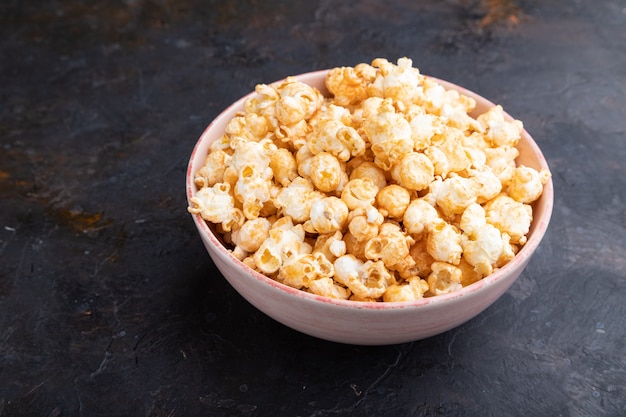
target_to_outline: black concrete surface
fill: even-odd
[[[626,2],[557,0],[337,1],[202,1],[196,0],[12,1],[0,3],[0,416],[565,416],[626,416]],[[543,243],[519,281],[487,311],[460,327],[426,340],[393,346],[363,347],[331,343],[302,335],[271,320],[250,306],[225,282],[205,252],[186,209],[184,178],[188,158],[198,136],[222,108],[260,84],[310,70],[409,56],[420,71],[467,87],[499,104],[524,123],[544,151],[553,173],[556,201],[551,225]]]

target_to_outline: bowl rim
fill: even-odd
[[[322,296],[291,287],[254,270],[235,257],[219,240],[203,218],[198,214],[191,214],[193,220],[200,233],[206,236],[211,244],[222,254],[244,271],[246,275],[269,286],[285,295],[294,297],[313,302],[319,302],[340,308],[378,310],[394,310],[411,308],[416,309],[431,305],[437,305],[459,299],[479,292],[506,278],[509,272],[525,264],[533,254],[545,235],[552,215],[554,194],[552,178],[544,185],[543,193],[540,199],[546,200],[542,218],[533,218],[529,238],[512,260],[498,270],[476,282],[450,293],[408,301],[383,302],[369,301],[358,301],[338,299]],[[188,164],[186,174],[186,192],[188,205],[196,190],[194,175],[199,166],[194,170],[194,160],[202,144],[208,140],[209,134],[217,123],[228,116],[233,110],[242,108],[244,101],[255,95],[255,91],[251,91],[228,106],[217,115],[204,130],[194,146]],[[422,75],[443,85],[446,89],[453,88],[463,94],[480,100],[490,107],[495,106],[493,102],[474,92],[456,84],[426,74]],[[535,140],[524,128],[522,134],[542,168],[549,169],[546,159]],[[325,75],[330,69],[312,71],[292,76],[296,78],[316,79]],[[286,79],[282,78],[269,84],[274,85]],[[504,111],[505,117],[511,119],[510,115]]]

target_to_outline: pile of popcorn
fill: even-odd
[[[516,164],[517,145],[524,127],[519,120],[506,120],[502,107],[495,106],[475,119],[468,114],[475,106],[474,99],[445,88],[419,72],[406,57],[394,64],[380,57],[367,64],[331,69],[324,80],[331,97],[324,97],[318,90],[291,77],[277,84],[256,86],[255,94],[245,101],[244,110],[230,121],[223,136],[211,145],[205,164],[194,176],[198,191],[190,201],[189,211],[216,225],[216,230],[231,247],[233,255],[251,268],[289,286],[323,296],[358,301],[407,301],[454,292],[487,276],[510,261],[526,241],[532,219],[532,202],[539,198],[551,173]]]

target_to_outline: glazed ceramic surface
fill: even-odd
[[[537,248],[547,229],[553,207],[553,186],[551,181],[545,185],[543,194],[533,205],[533,222],[526,243],[512,261],[489,276],[454,293],[408,302],[383,303],[336,300],[300,291],[277,282],[249,268],[237,259],[222,245],[206,222],[198,215],[191,215],[208,253],[225,278],[244,298],[261,311],[281,323],[306,334],[331,341],[353,344],[368,345],[394,344],[418,340],[441,333],[460,325],[482,312],[501,296],[519,277]],[[227,124],[243,106],[246,96],[231,105],[210,124],[199,139],[190,158],[186,179],[187,199],[191,198],[197,190],[193,180],[195,173],[204,163],[210,144],[222,136]],[[520,154],[516,163],[539,169],[548,167],[542,152],[525,129],[517,147]],[[471,116],[477,116],[495,105],[483,97],[456,85],[437,79],[446,89],[454,89],[475,99],[477,104]],[[300,75],[295,78],[327,93],[324,82],[327,71],[318,71]]]

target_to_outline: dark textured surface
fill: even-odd
[[[626,24],[626,1],[501,1],[456,0],[446,1],[266,1],[132,0],[105,2],[12,0],[0,4],[0,416],[434,416],[626,416]],[[296,333],[259,313],[228,286],[211,262],[186,211],[184,176],[189,153],[203,129],[223,108],[261,82],[270,82],[288,75],[340,65],[354,65],[380,56],[393,60],[406,55],[425,73],[458,83],[491,99],[522,120],[542,148],[552,169],[556,200],[552,223],[544,242],[518,282],[492,307],[463,326],[428,340],[388,347],[361,347],[329,343]]]

